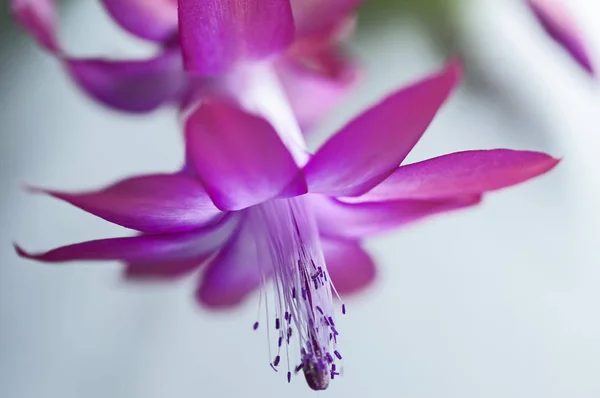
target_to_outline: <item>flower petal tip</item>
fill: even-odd
[[[596,73],[590,56],[589,49],[579,28],[566,7],[566,4],[556,0],[527,0],[526,2],[531,11],[547,34],[567,52],[590,76],[595,77]]]
[[[458,57],[452,57],[446,62],[445,72],[449,78],[453,80],[457,85],[462,79],[463,75],[463,71],[462,60]]]
[[[31,259],[36,259],[37,255],[34,254],[27,251],[15,242],[13,242],[13,247],[17,255],[22,258]]]

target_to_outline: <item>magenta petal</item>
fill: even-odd
[[[237,227],[239,218],[234,216],[228,216],[216,224],[197,230],[182,233],[143,235],[131,237],[107,239],[91,241],[65,246],[43,253],[30,253],[15,245],[18,254],[23,257],[39,261],[52,263],[85,260],[93,261],[98,260],[119,260],[139,265],[148,263],[150,267],[159,264],[178,263],[184,261],[197,261],[198,264],[221,248]]]
[[[403,166],[397,169],[393,174],[372,190],[362,196],[349,200],[362,202],[385,201],[403,199],[439,199],[457,196],[480,194],[514,185],[535,177],[547,172],[557,165],[559,161],[546,154],[537,152],[496,149],[458,152]]]
[[[376,275],[376,268],[374,263],[370,256],[360,247],[359,242],[327,238],[323,238],[321,241],[322,248],[328,271],[336,291],[341,295],[346,295],[356,293],[363,289],[373,282]]]
[[[564,5],[558,1],[554,0],[525,0],[542,26],[550,36],[558,43],[591,75],[595,74],[594,68],[584,41],[574,21],[572,21],[570,14]]]
[[[133,112],[145,112],[153,110],[166,102],[174,100],[184,91],[187,79],[181,65],[180,54],[176,51],[167,51],[157,56],[146,60],[134,60],[72,59],[66,58],[65,63],[72,76],[81,88],[94,98],[112,108]]]
[[[106,8],[113,18],[126,30],[136,35],[140,38],[162,42],[173,36],[177,30],[177,0],[102,0]]]
[[[165,175],[156,174],[126,179],[99,191],[76,194],[45,190],[39,190],[69,203],[106,220],[122,226],[140,231],[153,233],[160,232],[177,232],[191,230],[202,226],[210,222],[221,213],[214,205],[203,188],[197,180],[180,174],[170,175]]]
[[[459,79],[460,69],[457,63],[452,63],[444,69],[417,83],[398,91],[354,119],[320,148],[304,169],[310,192],[328,194],[332,196],[357,196],[366,192],[382,181],[396,169],[418,141],[429,125]]]
[[[188,259],[178,260],[170,259],[163,262],[131,262],[126,264],[124,271],[124,277],[129,280],[138,280],[142,281],[153,280],[170,280],[184,276],[194,271],[209,259],[215,252],[207,252],[206,255],[197,257],[192,259]]]
[[[243,221],[236,234],[210,263],[203,276],[195,297],[202,305],[214,308],[223,308],[235,306],[244,300],[247,295],[259,287],[261,282],[261,266],[267,274],[269,264],[259,264],[257,249],[257,242],[254,229],[250,223]]]
[[[299,170],[291,155],[271,125],[262,118],[245,112],[236,106],[222,102],[211,102],[201,105],[186,121],[186,133],[188,158],[216,206],[225,210],[239,210],[262,202],[277,196],[284,191],[289,191],[290,184],[296,182],[303,187],[302,194],[307,190]],[[299,194],[297,188],[294,193]]]
[[[348,203],[318,195],[311,195],[311,200],[318,225],[319,231],[323,236],[334,236],[354,239],[367,237],[389,231],[407,224],[435,214],[460,209],[478,204],[481,199],[478,195],[436,200],[402,200],[386,202]]]
[[[293,0],[291,1],[296,31],[297,38],[310,38],[327,36],[349,17],[365,0]]]
[[[316,49],[308,54],[283,57],[277,64],[277,71],[297,119],[302,128],[306,130],[312,126],[331,111],[341,100],[358,79],[359,75],[358,67],[349,56],[336,47],[326,47]]]
[[[56,28],[56,21],[54,0],[11,0],[11,9],[16,19],[23,28],[27,30],[42,47],[52,52],[59,52],[60,50],[55,36]]]
[[[216,75],[224,72],[238,62],[248,60],[259,60],[282,51],[294,40],[294,24],[289,0],[179,0],[179,22],[180,40],[183,52],[185,69],[204,75]]]

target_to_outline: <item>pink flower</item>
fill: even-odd
[[[559,0],[526,0],[527,4],[547,33],[569,53],[577,63],[587,71],[591,75],[595,74],[594,68],[590,59],[589,54],[581,34],[567,9]]]
[[[531,179],[552,169],[559,161],[543,153],[502,149],[458,152],[408,165],[400,165],[424,132],[459,80],[459,67],[453,62],[444,69],[393,94],[353,119],[312,155],[306,151],[281,117],[284,113],[255,112],[242,105],[244,96],[206,99],[189,111],[185,124],[187,165],[180,173],[131,177],[99,191],[76,194],[37,189],[111,222],[142,232],[136,236],[79,243],[36,254],[17,248],[21,256],[45,262],[64,262],[78,260],[120,260],[126,264],[126,275],[132,278],[155,277],[170,278],[204,267],[196,294],[197,301],[214,309],[237,305],[251,292],[262,286],[272,277],[275,310],[269,314],[276,334],[275,351],[271,366],[278,371],[283,353],[288,353],[286,378],[301,368],[311,389],[323,390],[338,373],[337,363],[342,357],[337,345],[339,334],[335,322],[335,306],[332,297],[337,292],[342,295],[354,292],[371,283],[375,274],[374,263],[359,245],[362,239],[434,214],[468,207],[479,203],[483,194]],[[201,66],[216,72],[230,67],[240,54],[264,54],[264,46],[257,53],[245,48],[239,53],[224,50],[224,57]],[[251,76],[262,76],[254,69]]]
[[[103,4],[112,17],[123,29],[140,38],[156,43],[159,49],[157,54],[149,59],[133,60],[117,60],[106,58],[78,58],[65,51],[58,39],[55,5],[54,0],[11,0],[12,10],[17,20],[36,40],[42,47],[61,60],[68,72],[81,89],[101,103],[117,110],[139,113],[151,111],[161,106],[175,103],[184,106],[189,98],[201,95],[206,83],[200,76],[221,75],[221,67],[228,62],[241,57],[253,60],[271,59],[302,127],[307,128],[335,106],[359,76],[356,64],[339,45],[353,25],[353,11],[364,0],[330,0],[326,2],[313,0],[245,1],[211,0],[182,1],[170,0],[103,0]],[[197,54],[203,58],[202,68],[197,68],[190,74],[183,70],[181,45],[188,48],[193,45]],[[183,26],[181,40],[178,34],[178,7]],[[188,56],[185,63],[193,65]],[[306,99],[318,97],[319,102]]]

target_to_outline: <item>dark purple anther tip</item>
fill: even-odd
[[[292,288],[292,298],[295,299],[296,297],[296,289],[294,288]]]
[[[276,318],[275,324],[275,328],[278,329],[280,328],[280,322],[279,318]]]
[[[320,306],[317,305],[316,308],[322,316],[324,313]]]
[[[337,358],[341,360],[342,359],[342,355],[338,352],[340,351],[335,350],[334,353],[335,354]]]
[[[296,373],[300,371],[303,368],[304,364],[303,363],[299,364],[297,367],[296,365],[295,371]]]
[[[333,326],[335,326],[335,324],[331,316],[328,317],[329,323]]]
[[[326,360],[330,363],[332,363],[334,360],[332,356],[328,351],[326,354]]]
[[[342,314],[346,314],[346,309],[345,304],[342,304]]]
[[[291,381],[291,372],[289,371],[288,370],[287,375],[288,383],[292,382]]]
[[[282,345],[283,338],[281,335],[278,340],[278,346],[281,347]]]
[[[253,326],[253,330],[257,330],[259,326],[259,322],[255,322]]]
[[[273,364],[275,367],[279,365],[278,364],[280,363],[280,357],[281,356],[277,355],[274,360],[273,363]]]

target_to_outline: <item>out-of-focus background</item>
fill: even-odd
[[[357,297],[347,300],[348,315],[339,320],[345,372],[321,397],[408,397],[415,398],[600,397],[600,248],[598,244],[600,181],[600,97],[596,83],[582,72],[561,49],[547,38],[519,0],[478,0],[455,2],[412,1],[413,8],[402,7],[400,0],[368,1],[351,45],[366,69],[364,82],[321,128],[321,137],[389,90],[437,67],[453,49],[461,53],[468,75],[462,88],[445,107],[408,160],[418,160],[456,150],[503,147],[546,151],[564,160],[552,173],[522,186],[491,195],[476,209],[437,217],[365,244],[381,266],[376,285]],[[252,298],[240,309],[217,314],[196,307],[192,299],[194,277],[174,285],[127,285],[121,282],[117,263],[47,265],[21,260],[14,254],[11,243],[15,240],[36,251],[76,241],[122,234],[123,230],[49,198],[28,195],[20,189],[23,183],[66,189],[92,188],[138,172],[175,170],[181,160],[181,145],[174,110],[163,110],[148,116],[125,116],[102,108],[80,93],[68,80],[57,62],[42,52],[2,14],[0,45],[1,196],[0,275],[0,396],[8,398],[121,398],[274,396],[299,397],[313,394],[299,377],[289,386],[284,377],[269,370],[265,335],[252,331],[258,301]],[[76,54],[141,54],[149,50],[115,28],[95,1],[65,1],[62,16],[63,38]],[[589,0],[567,1],[600,65],[600,3]],[[452,20],[441,13],[443,3],[453,3]]]

